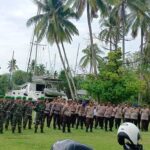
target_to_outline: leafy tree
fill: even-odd
[[[42,64],[38,64],[40,65],[36,65],[35,70],[35,75],[36,75],[40,76],[45,74],[46,72],[45,66]]]
[[[9,75],[7,74],[2,74],[4,75],[0,75],[0,95],[6,95],[4,94],[8,91],[9,87]]]
[[[106,101],[110,101],[114,103],[117,103],[131,100],[133,97],[136,101],[140,90],[141,92],[144,85],[145,84],[141,81],[139,81],[138,77],[134,72],[127,70],[126,71],[124,67],[122,67],[122,62],[121,57],[122,55],[121,50],[115,50],[117,51],[113,51],[108,54],[108,60],[105,64],[103,68],[100,68],[100,72],[98,77],[96,79],[94,76],[90,75],[87,77],[86,81],[83,85],[83,88],[87,90],[91,96],[95,97],[96,99]]]
[[[65,72],[63,69],[59,74],[58,79],[60,79],[62,82],[60,86],[60,89],[64,91],[69,99],[70,97],[71,99],[71,95],[70,91],[66,77]]]
[[[28,73],[25,72],[21,70],[17,70],[13,75],[13,81],[16,86],[21,85],[29,81],[29,77]]]

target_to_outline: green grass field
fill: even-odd
[[[85,133],[85,130],[79,130],[81,129],[75,130],[77,129],[72,129],[72,133],[66,133],[64,134],[61,132],[62,131],[45,128],[45,133],[41,134],[40,132],[36,134],[34,134],[34,130],[26,130],[22,132],[24,133],[18,134],[19,133],[12,134],[10,130],[5,132],[3,133],[5,134],[0,135],[0,150],[49,150],[51,145],[58,140],[66,139],[70,139],[75,140],[81,143],[86,144],[91,147],[95,149],[93,150],[122,150],[122,147],[118,145],[116,135],[117,131],[110,132],[106,132],[102,130],[98,129],[94,130],[93,133]],[[142,132],[142,144],[144,145],[144,149],[146,150],[150,150],[150,132],[146,133]]]

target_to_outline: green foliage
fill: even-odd
[[[1,75],[0,78],[0,95],[6,95],[4,94],[8,91],[9,83],[9,75],[7,74],[3,74],[5,75]]]
[[[138,94],[142,89],[144,85],[144,83],[138,79],[137,75],[134,72],[127,70],[123,67],[122,66],[121,54],[121,50],[115,50],[117,51],[110,52],[108,55],[108,60],[103,67],[100,68],[100,72],[98,76],[96,77],[92,75],[88,75],[86,80],[84,84],[82,85],[84,89],[86,89],[89,93],[90,95],[99,100],[108,101],[110,101],[114,103],[117,103],[130,100],[132,98],[133,98],[137,99],[138,95]]]
[[[42,13],[35,16],[34,16],[28,20],[27,25],[28,26],[33,25],[36,23],[35,31],[35,35],[37,36],[38,41],[40,41],[45,37],[50,44],[54,44],[56,42],[56,38],[58,42],[60,42],[65,41],[71,43],[72,39],[72,36],[77,35],[79,35],[78,29],[74,25],[69,19],[72,18],[77,18],[77,16],[73,11],[72,9],[67,6],[64,5],[62,1],[58,0],[52,0],[44,1],[42,2],[38,0],[34,0],[35,4],[42,10]]]
[[[10,86],[12,86],[12,85],[9,84],[13,84],[13,88],[13,89],[17,89],[19,85],[21,85],[29,81],[29,76],[26,72],[19,70],[18,70],[14,72],[12,78],[12,83],[10,79],[10,74],[4,74],[0,76],[0,95],[5,95],[6,91],[7,93],[9,89],[10,91]]]
[[[74,79],[77,90],[82,89],[82,85],[85,79],[84,80],[84,76],[83,76],[78,75],[74,77]]]
[[[65,72],[66,71],[62,70],[59,75],[58,77],[62,82],[60,86],[61,91],[62,90],[64,90],[65,94],[66,93],[68,98],[71,98],[71,96],[68,84],[66,77]]]
[[[29,81],[29,75],[25,72],[21,70],[17,70],[19,71],[15,71],[13,75],[13,81],[15,85],[21,85]]]

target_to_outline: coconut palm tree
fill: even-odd
[[[12,90],[13,88],[13,76],[14,70],[15,72],[18,68],[17,63],[16,65],[16,61],[13,57],[12,60],[11,59],[8,63],[8,67],[6,68],[8,68],[10,73],[9,84],[9,89]]]
[[[85,55],[81,58],[80,62],[80,66],[83,68],[86,68],[89,64],[90,66],[90,73],[92,73],[92,58],[91,47],[90,49],[91,45],[88,45],[87,48],[82,50],[82,51],[84,54]],[[96,53],[96,57],[95,57],[97,65],[98,64],[103,61],[102,57],[99,55],[103,53],[102,52],[98,47],[97,44],[94,44],[93,47]]]
[[[150,22],[150,17],[146,15],[145,15],[138,10],[132,10],[127,19],[128,23],[130,26],[132,31],[131,33],[133,38],[136,38],[138,34],[139,29],[140,30],[141,38],[141,57],[143,57],[144,40],[144,36],[145,38],[146,34],[148,31],[148,30]],[[146,3],[145,4],[146,6]]]
[[[111,14],[112,16],[117,13],[118,13],[122,27],[122,44],[123,58],[123,62],[125,62],[125,37],[127,33],[126,31],[127,21],[126,23],[127,16],[130,12],[130,11],[134,10],[137,11],[137,10],[141,12],[144,15],[146,15],[146,10],[147,12],[148,8],[145,4],[146,3],[144,2],[148,0],[116,0],[117,1],[113,0],[107,0],[107,2],[111,5],[113,5],[113,9]],[[128,10],[128,11],[125,10],[129,9]]]
[[[102,15],[106,15],[107,13],[107,6],[104,0],[68,0],[69,5],[72,4],[73,4],[73,8],[76,12],[79,17],[79,19],[82,15],[86,7],[87,17],[88,26],[89,30],[90,40],[91,47],[90,48],[92,52],[91,54],[92,56],[92,69],[93,69],[95,74],[97,74],[97,70],[96,61],[95,56],[96,58],[96,52],[94,50],[93,45],[94,47],[93,40],[93,34],[92,29],[91,22],[94,17],[97,17],[97,14],[96,14],[98,10],[100,10]]]
[[[33,24],[37,23],[36,27],[35,28],[35,34],[37,37],[38,41],[40,41],[45,37],[50,44],[52,44],[56,43],[60,57],[61,61],[63,65],[68,83],[71,93],[73,99],[74,97],[74,95],[70,82],[67,72],[67,69],[62,55],[60,45],[58,45],[62,42],[67,42],[71,43],[73,34],[74,35],[78,35],[79,34],[77,29],[68,19],[75,17],[76,17],[76,15],[73,11],[73,10],[66,6],[65,6],[61,0],[45,0],[41,2],[38,0],[34,0],[35,3],[39,8],[40,6],[41,14],[37,15],[33,17],[28,20],[27,25],[29,26]]]
[[[14,59],[10,60],[8,63],[8,67],[6,68],[8,68],[10,73],[11,73],[17,70],[18,68],[17,63],[16,65],[16,60]]]
[[[41,64],[35,67],[35,75],[36,75],[40,76],[45,74],[46,73],[45,66],[42,64]]]
[[[29,70],[33,75],[34,71],[35,65],[35,60],[32,60],[30,66],[29,65]]]
[[[116,50],[117,50],[119,41],[120,41],[122,36],[121,33],[121,29],[119,23],[117,22],[117,18],[114,18],[114,15],[112,19],[110,16],[106,19],[102,19],[101,27],[102,29],[98,37],[100,40],[101,41],[105,42],[106,45],[108,45],[109,43],[110,47],[110,51],[115,49]]]

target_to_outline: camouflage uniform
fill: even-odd
[[[18,133],[21,133],[22,121],[22,115],[23,107],[21,103],[22,102],[18,102],[18,101],[14,103],[12,107],[13,116],[12,121],[12,133],[14,133],[16,128],[16,125],[18,125]]]
[[[24,117],[23,124],[23,128],[26,129],[26,126],[28,122],[28,129],[31,129],[32,121],[32,106],[33,108],[32,102],[28,102],[25,106],[24,109],[25,107],[24,112]]]
[[[0,134],[4,133],[3,132],[3,128],[4,118],[4,108],[3,103],[4,102],[0,101]]]
[[[41,131],[41,133],[43,133],[44,123],[44,116],[45,104],[42,102],[38,102],[35,107],[34,109],[36,113],[35,122],[35,133],[37,133],[38,125],[40,125]]]
[[[11,110],[13,103],[12,101],[8,101],[5,105],[6,111],[5,125],[5,128],[7,131],[10,123],[11,123],[12,126],[12,119],[13,115]]]

